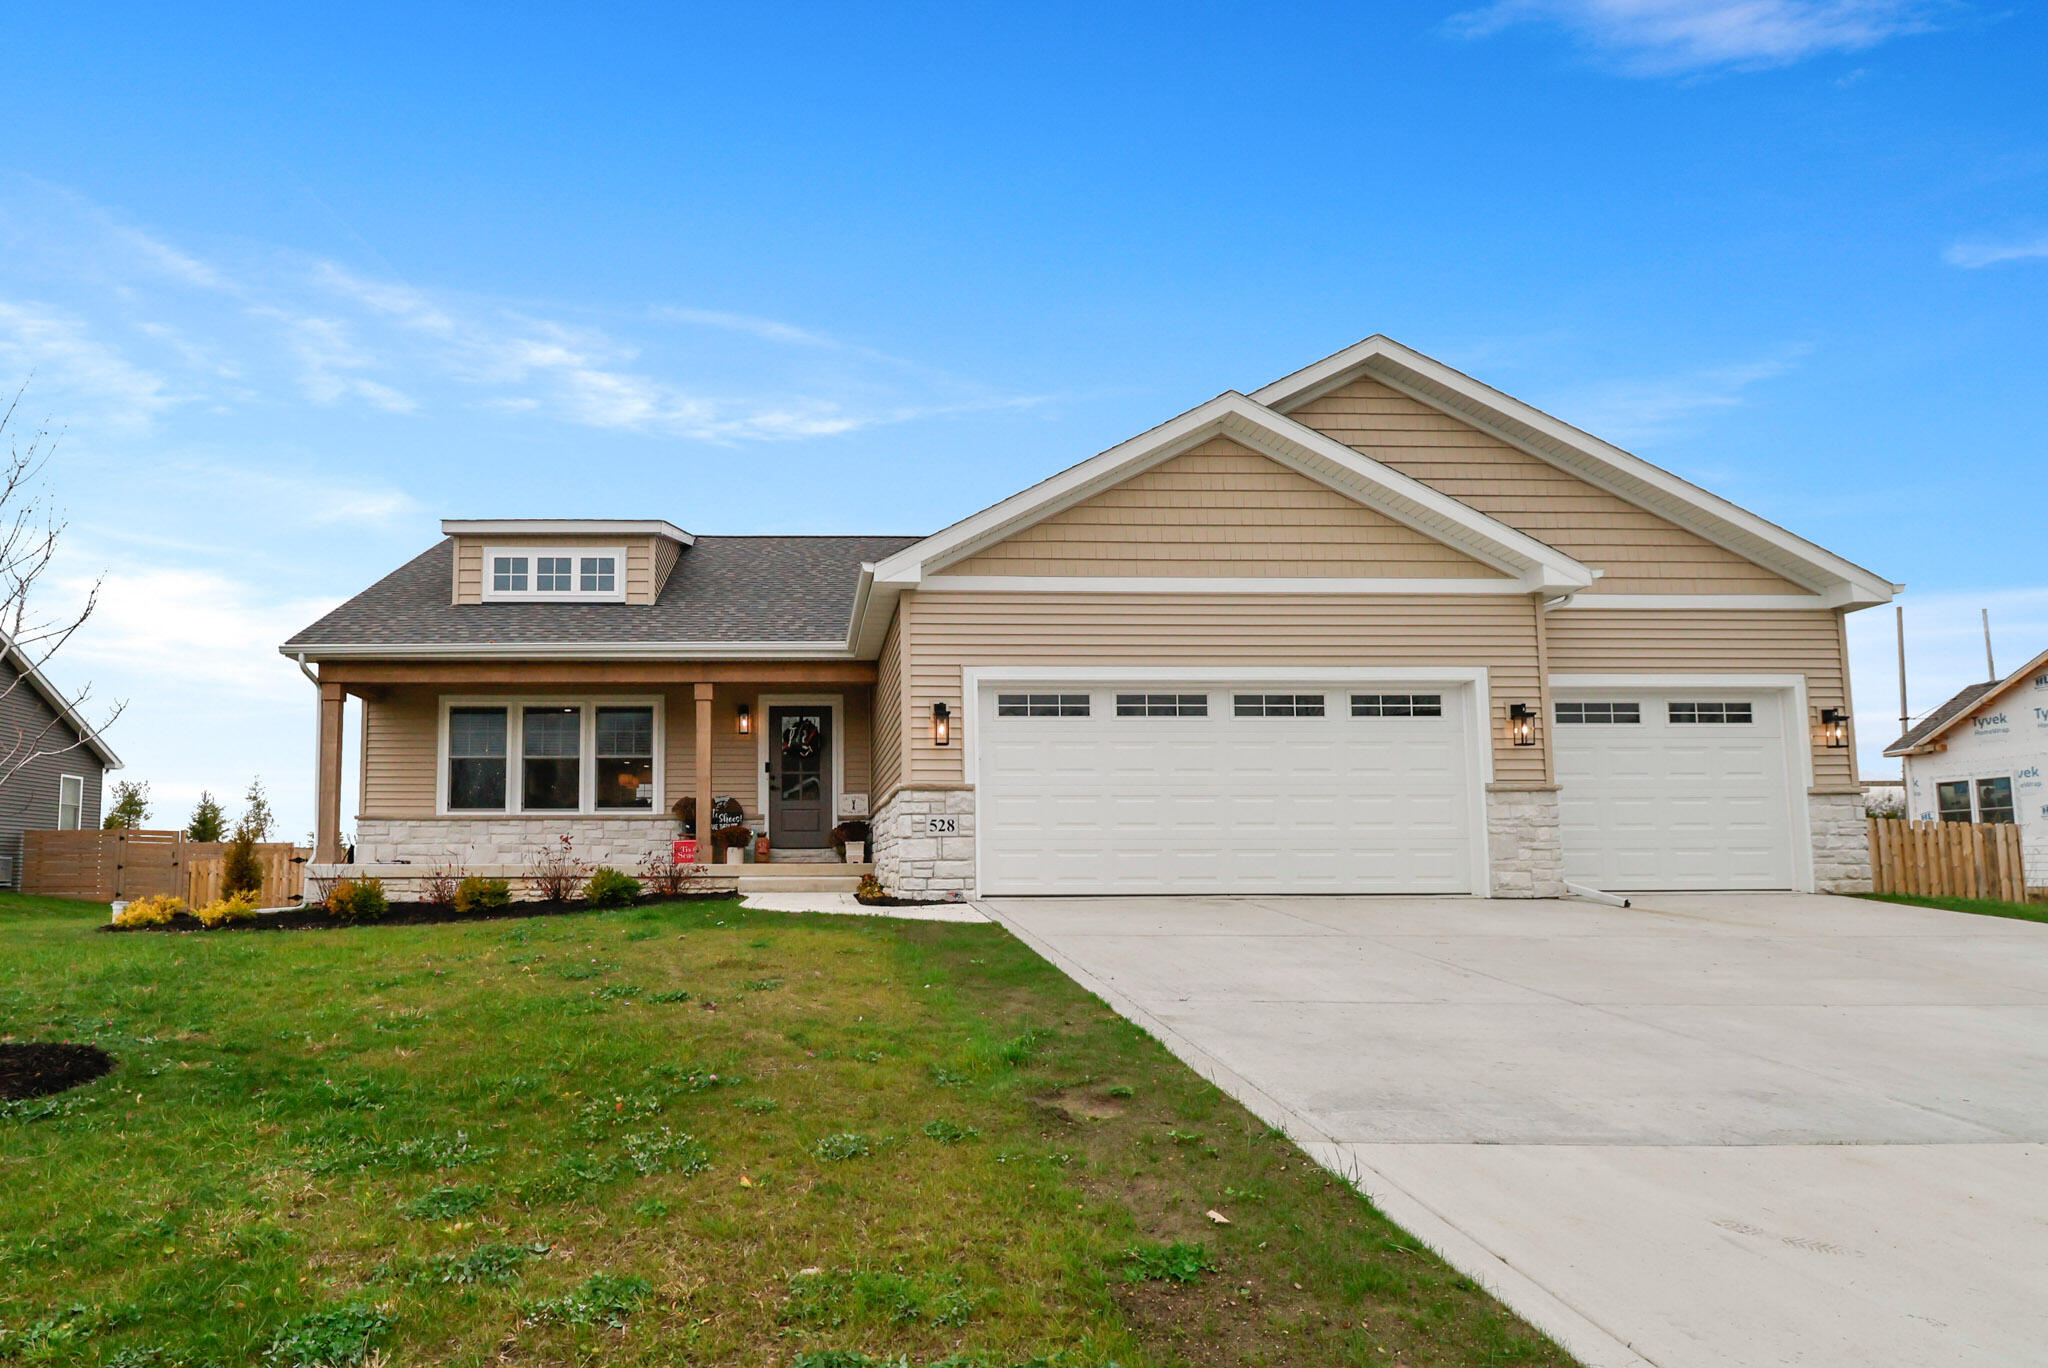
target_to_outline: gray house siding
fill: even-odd
[[[70,774],[83,778],[80,828],[96,828],[102,820],[104,765],[100,757],[51,706],[31,680],[22,680],[10,661],[0,659],[0,758],[13,753],[18,748],[62,752],[42,755],[0,786],[0,859],[6,859],[8,887],[19,884],[24,831],[57,828],[61,777]]]

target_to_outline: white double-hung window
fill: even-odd
[[[478,697],[442,699],[439,756],[439,807],[447,814],[650,813],[660,810],[662,785],[657,764],[662,735],[662,704],[659,698],[613,698],[592,699]]]
[[[486,546],[483,552],[482,598],[485,602],[598,601],[624,601],[625,549],[617,546]]]

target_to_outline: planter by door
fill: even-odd
[[[814,849],[827,847],[833,819],[831,708],[819,706],[775,706],[769,713],[769,826],[775,846],[788,849]]]

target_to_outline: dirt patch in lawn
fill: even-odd
[[[518,901],[501,908],[459,911],[450,906],[415,902],[393,902],[383,916],[348,922],[337,919],[316,905],[260,914],[210,929],[190,913],[179,913],[169,923],[130,927],[103,924],[99,930],[112,933],[231,931],[275,931],[380,926],[409,926],[563,916],[617,908],[599,909],[584,901],[534,901]],[[650,906],[674,903],[736,901],[737,895],[727,891],[664,896],[649,895],[623,906]]]
[[[14,1101],[51,1095],[85,1084],[110,1072],[116,1061],[98,1046],[61,1042],[0,1043],[0,1101]]]

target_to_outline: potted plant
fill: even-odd
[[[712,837],[714,847],[721,861],[726,864],[742,864],[752,840],[752,832],[744,826],[733,825],[714,829]]]
[[[840,824],[833,829],[830,835],[831,844],[846,863],[866,863],[866,851],[871,839],[871,831],[868,821],[855,819]]]

